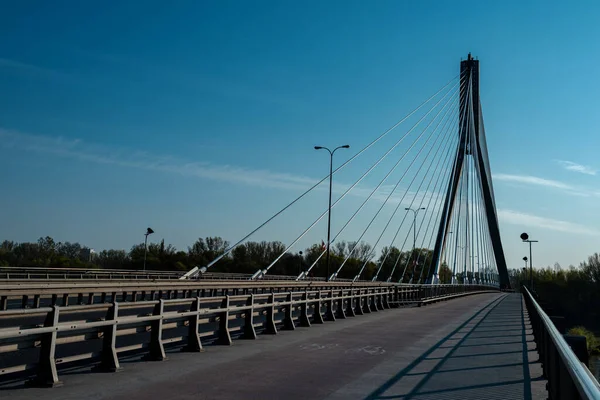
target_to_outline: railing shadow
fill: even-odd
[[[521,295],[513,294],[504,297],[484,308],[440,341],[366,397],[367,400],[384,399],[515,399],[532,400],[532,383],[542,378],[531,378],[529,353],[532,349],[533,342],[528,336],[528,325]],[[491,326],[495,327],[495,335],[478,335],[479,332],[487,332]],[[514,328],[519,325],[518,335]],[[504,337],[503,332],[509,333]]]

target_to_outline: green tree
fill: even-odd
[[[127,269],[130,265],[131,260],[129,256],[125,250],[114,250],[103,250],[96,255],[94,262],[98,267],[106,269]]]
[[[445,262],[441,264],[438,271],[439,281],[440,284],[450,284],[452,280],[452,271]]]
[[[229,246],[229,243],[220,237],[208,237],[204,239],[200,238],[190,247],[188,247],[188,256],[190,264],[197,266],[204,266],[225,252]],[[218,268],[217,266],[213,271]]]

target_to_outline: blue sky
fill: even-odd
[[[537,240],[534,265],[576,264],[598,249],[600,218],[597,150],[600,115],[596,112],[600,82],[597,71],[600,54],[595,43],[600,34],[596,19],[600,6],[594,2],[583,3],[439,1],[219,2],[61,2],[23,1],[4,6],[0,21],[0,179],[3,189],[0,199],[0,238],[29,242],[47,234],[61,241],[78,241],[96,249],[126,248],[141,241],[147,225],[161,238],[183,250],[198,237],[217,235],[236,241],[328,172],[325,154],[312,150],[314,145],[350,144],[352,148],[336,154],[336,160],[345,160],[458,74],[459,61],[470,51],[481,60],[481,96],[502,237],[509,267],[518,267],[527,250],[517,237],[524,230]],[[325,187],[253,238],[291,242],[326,205]],[[351,183],[376,157],[376,151],[336,177],[341,186]],[[333,228],[334,233],[362,199],[356,195],[340,206]],[[363,217],[341,238],[355,241],[370,218]],[[319,224],[299,246],[324,239],[325,225]],[[375,187],[377,178],[364,181],[364,188]],[[375,229],[364,238],[374,243],[377,233]]]

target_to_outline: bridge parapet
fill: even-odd
[[[543,310],[526,287],[523,287],[525,300],[531,321],[534,335],[538,350],[544,374],[548,381],[547,388],[550,399],[582,399],[587,400],[600,399],[600,385],[584,363],[580,361],[551,319]]]
[[[409,285],[385,282],[307,281],[286,280],[282,281],[214,280],[183,280],[133,281],[99,281],[89,280],[67,281],[36,281],[26,280],[0,282],[0,310],[19,308],[35,308],[58,305],[63,306],[104,303],[117,301],[126,302],[197,297],[212,297],[220,295],[259,294],[273,292],[294,292],[310,290],[333,290],[353,288],[394,287],[421,287],[417,285]],[[438,291],[463,290],[457,288],[470,286],[458,285],[422,285],[423,288],[431,287]],[[428,293],[429,289],[423,289]]]
[[[436,301],[495,290],[485,286],[444,285],[439,287],[428,285],[384,285],[377,287],[331,287],[327,290],[312,290],[201,297],[192,297],[132,302],[113,301],[109,303],[85,305],[57,306],[0,311],[0,382],[18,376],[32,376],[35,384],[45,386],[59,386],[58,370],[64,366],[96,364],[96,368],[106,371],[117,371],[120,367],[120,357],[144,354],[147,359],[165,360],[167,348],[179,348],[186,351],[200,352],[206,344],[230,345],[238,338],[255,339],[258,334],[276,334],[280,329],[293,330],[298,326],[307,326],[402,306],[420,306]]]

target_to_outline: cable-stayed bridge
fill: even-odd
[[[448,276],[449,283],[480,284],[509,288],[507,268],[500,238],[479,93],[479,62],[470,55],[461,64],[460,73],[390,128],[366,145],[326,176],[257,227],[211,262],[190,272],[190,278],[207,272],[243,243],[269,224],[276,224],[281,214],[294,212],[294,208],[321,185],[332,184],[333,179],[352,163],[357,163],[375,149],[376,143],[393,136],[392,145],[375,156],[334,202],[301,230],[272,262],[255,272],[251,279],[263,279],[288,252],[292,250],[323,221],[331,217],[331,213],[358,188],[360,183],[379,172],[382,177],[372,189],[364,191],[364,199],[344,221],[335,220],[339,228],[327,241],[306,270],[296,277],[299,281],[313,275],[333,280],[344,278],[356,281],[368,279],[374,281],[439,284],[441,272]],[[359,234],[337,265],[331,266],[329,255],[332,245],[349,231],[350,226]],[[367,235],[375,239],[372,248],[357,265],[349,266],[348,259],[357,256],[360,243]],[[365,269],[378,249],[383,250],[372,275],[368,278]],[[326,271],[314,274],[319,263],[327,266]],[[358,226],[357,219],[374,210],[362,220],[364,226]],[[421,210],[423,217],[417,221],[417,215]],[[414,219],[405,211],[414,211]],[[401,249],[392,255],[393,248]],[[375,202],[375,209],[368,209]]]
[[[183,274],[130,271],[3,271],[0,287],[0,378],[13,398],[54,396],[53,391],[20,388],[24,378],[35,386],[61,386],[61,398],[99,397],[118,398],[166,397],[171,398],[524,398],[596,398],[597,384],[580,363],[531,293],[513,294],[500,236],[479,89],[479,62],[470,55],[460,63],[459,73],[385,131],[333,169],[333,151],[331,172],[208,263]],[[312,219],[301,216],[303,226],[280,254],[252,274],[216,273],[215,268],[248,239],[294,212],[306,198],[329,184],[330,203]],[[310,254],[307,267],[296,275],[272,273],[285,256],[301,247],[327,221],[328,240]],[[332,194],[333,179],[362,160],[368,160],[351,183]],[[351,196],[359,201],[346,217],[335,213]],[[353,235],[350,247],[332,257],[332,245]],[[89,369],[123,373],[116,375],[72,373]],[[374,239],[370,248],[361,252],[360,243],[367,237]],[[392,145],[377,153],[385,139],[391,139]],[[372,187],[359,186],[379,174]]]

